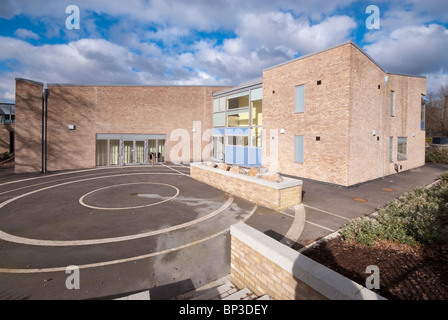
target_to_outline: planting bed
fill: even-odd
[[[368,266],[375,265],[380,269],[380,289],[373,291],[388,299],[395,300],[443,300],[448,299],[448,243],[443,243],[421,246],[401,245],[386,241],[380,242],[371,247],[366,246],[354,241],[343,241],[338,237],[303,252],[307,256],[354,281],[364,286],[369,275],[365,271]]]

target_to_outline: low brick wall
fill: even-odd
[[[246,199],[262,206],[270,208],[279,211],[284,209],[301,203],[302,197],[302,181],[284,177],[284,182],[278,183],[240,174],[230,172],[206,166],[200,163],[194,163],[190,165],[190,174],[192,178],[239,197]]]
[[[383,300],[384,298],[351,280],[286,246],[264,234],[241,222],[231,227],[231,282],[240,289],[247,287],[257,295],[267,294],[275,300],[321,300],[325,299],[338,300]]]

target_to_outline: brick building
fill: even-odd
[[[350,186],[423,165],[425,161],[424,105],[422,99],[426,92],[426,79],[422,77],[388,73],[352,41],[263,70],[263,77],[232,87],[200,86],[94,86],[45,84],[16,78],[16,172],[50,171],[124,165],[133,165],[153,162],[214,160],[249,166],[263,165],[284,174],[345,186]]]

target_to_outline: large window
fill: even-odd
[[[397,160],[400,161],[407,160],[407,138],[405,137],[399,137],[398,140],[397,156]]]
[[[246,136],[227,136],[227,143],[228,145],[237,146],[248,146],[248,137]]]
[[[248,109],[243,111],[235,111],[227,112],[227,127],[248,127],[249,125],[249,113]]]
[[[249,93],[248,91],[246,92],[238,93],[227,97],[227,109],[230,110],[240,108],[249,107]]]

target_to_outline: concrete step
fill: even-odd
[[[252,291],[247,288],[244,288],[222,299],[223,300],[255,300],[258,298]]]
[[[218,299],[220,300],[238,291],[237,290],[229,280],[222,285],[216,288],[211,288],[207,290],[202,294],[190,300],[211,300]]]

